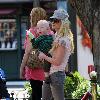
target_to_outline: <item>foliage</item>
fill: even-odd
[[[97,83],[97,98],[100,98],[100,87]]]
[[[29,82],[26,82],[24,86],[24,89],[27,90],[29,95],[31,95],[32,91],[31,86]]]
[[[65,90],[65,96],[66,98],[70,98],[77,99],[82,97],[82,95],[90,89],[89,83],[91,83],[89,81],[85,79],[76,71],[77,72],[73,73],[73,77],[66,77],[65,82],[64,90],[65,88],[64,92]]]
[[[72,94],[72,98],[77,99],[77,98],[81,98],[85,92],[87,92],[90,88],[89,83],[90,82],[84,79],[83,80],[80,84],[79,83],[76,89]]]
[[[82,77],[79,73],[80,72],[75,71],[77,72],[72,73],[73,75],[73,77],[68,77],[68,75],[65,79],[64,90],[65,98],[72,99],[73,98],[74,99],[78,99],[82,97],[84,93],[88,92],[86,91],[91,91],[90,81],[87,80]],[[24,86],[25,90],[27,90],[29,95],[31,96],[32,91],[31,86],[29,82],[26,82]],[[97,97],[100,98],[100,87],[97,83]]]
[[[73,77],[66,77],[65,81],[64,90],[65,94],[65,98],[72,98],[70,99],[74,98],[72,99],[78,99],[82,97],[87,91],[91,92],[91,85],[90,81],[85,79],[76,71],[77,72],[73,73]],[[97,98],[100,98],[100,87],[97,83]]]
[[[72,92],[75,91],[79,82],[79,78],[76,77],[79,76],[77,72],[74,72],[76,73],[72,75],[75,77],[66,77],[64,86],[64,90],[65,94],[64,92],[66,98],[72,98]]]

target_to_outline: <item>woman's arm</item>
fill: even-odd
[[[22,62],[20,68],[20,78],[24,78],[25,71],[24,73],[25,70],[25,67],[29,56],[30,50],[31,52],[32,47],[31,43],[29,39],[27,39],[27,41],[25,51]]]
[[[39,59],[43,60],[44,59],[51,63],[52,64],[58,66],[61,64],[65,54],[65,47],[61,45],[59,45],[57,49],[56,48],[56,52],[55,50],[52,56],[52,58],[47,56],[43,53],[40,53],[39,55]]]

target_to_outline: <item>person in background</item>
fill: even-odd
[[[20,68],[20,77],[21,79],[25,79],[29,80],[31,85],[32,91],[32,100],[41,100],[42,90],[42,86],[44,78],[44,72],[42,68],[38,69],[33,69],[27,66],[27,62],[29,55],[30,52],[32,48],[32,45],[28,36],[28,33],[26,33],[25,46],[25,51],[22,62]],[[47,15],[46,17],[46,12],[43,8],[37,7],[35,9],[34,7],[31,11],[30,16],[30,20],[31,26],[29,30],[30,32],[34,34],[35,38],[39,35],[37,34],[36,33],[36,25],[39,20],[43,20],[46,19]]]
[[[6,84],[6,80],[4,71],[0,68],[0,100],[3,99],[10,100],[10,94],[8,92]]]
[[[41,52],[42,52],[51,57],[50,53],[49,55],[49,50],[51,49],[53,40],[53,33],[50,28],[49,23],[48,21],[44,20],[40,20],[39,22],[38,20],[37,27],[37,34],[38,34],[40,35],[36,38],[35,39],[33,34],[32,36],[32,33],[28,31],[30,39],[31,39],[31,41],[33,49],[38,49],[40,53]],[[43,67],[45,74],[45,82],[48,83],[50,82],[49,73],[51,65],[52,64],[47,61],[45,59],[43,62]]]
[[[49,52],[51,53],[52,57],[49,57],[42,52],[40,52],[39,57],[40,60],[46,60],[51,63],[50,72],[50,77],[51,81],[50,86],[51,86],[51,90],[54,100],[64,100],[64,88],[65,72],[65,68],[68,63],[69,56],[74,52],[73,37],[73,35],[70,28],[70,23],[68,19],[69,16],[67,12],[63,9],[57,9],[59,10],[55,10],[53,15],[54,16],[50,17],[52,22],[52,28],[56,31],[54,40],[52,48]],[[47,95],[45,87],[45,85],[47,84],[43,83],[43,93],[44,91],[43,95],[42,100],[50,100],[50,98],[47,99],[48,95],[51,95],[49,94]]]

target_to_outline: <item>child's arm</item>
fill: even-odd
[[[27,31],[27,34],[31,40],[32,39],[36,37],[28,30],[25,30]]]
[[[28,30],[26,30],[27,32],[27,36],[28,34],[31,44],[32,42],[32,47],[35,49],[39,48],[38,47],[37,42],[34,35]]]

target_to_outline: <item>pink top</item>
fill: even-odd
[[[43,69],[33,69],[26,66],[25,69],[25,77],[28,81],[30,79],[43,81],[44,79],[44,73]],[[29,29],[33,34],[35,34],[36,38],[37,37],[35,33],[37,33],[36,32],[35,28],[31,29],[33,28]],[[24,44],[25,49],[26,47],[27,39],[28,37],[26,32],[26,38]]]

